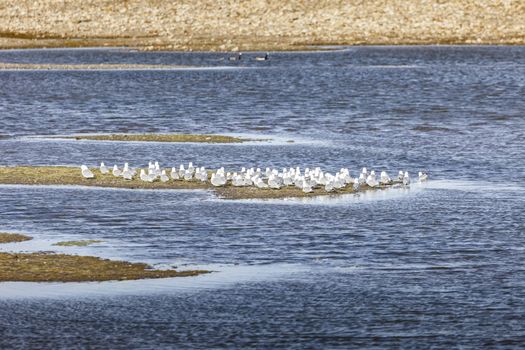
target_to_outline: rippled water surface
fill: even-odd
[[[139,167],[154,159],[168,166],[190,161],[207,167],[274,166],[321,166],[333,171],[345,165],[355,173],[362,165],[396,174],[399,169],[430,171],[431,182],[406,189],[311,200],[223,201],[204,191],[159,191],[117,190],[74,187],[0,186],[0,231],[24,232],[35,237],[33,241],[1,246],[0,251],[57,251],[147,262],[158,267],[205,268],[216,272],[194,278],[141,281],[67,284],[0,283],[0,347],[5,348],[386,348],[515,348],[525,343],[525,116],[525,47],[358,47],[334,52],[274,53],[267,62],[255,62],[249,52],[241,63],[224,60],[225,55],[213,53],[141,53],[119,49],[2,51],[0,61],[31,63],[131,63],[180,64],[210,69],[114,71],[0,71],[0,165],[80,165],[129,161]],[[34,136],[113,132],[169,132],[216,133],[271,138],[270,142],[224,145],[59,141]],[[61,248],[51,245],[59,240],[100,239],[103,243],[83,248]]]

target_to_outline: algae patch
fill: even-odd
[[[120,280],[130,280],[194,276],[210,272],[203,270],[180,271],[172,270],[154,270],[149,265],[142,263],[133,263],[122,261],[116,261],[98,258],[99,257],[43,253],[0,253],[0,282],[10,281],[33,282],[86,282]]]
[[[56,137],[53,138],[67,139],[84,140],[107,141],[122,141],[145,142],[163,142],[184,143],[188,142],[193,143],[239,143],[251,141],[266,141],[261,139],[254,139],[220,135],[202,134],[110,134],[106,135],[83,135]]]
[[[0,232],[0,244],[3,243],[11,243],[27,241],[32,239],[32,237],[20,234]]]
[[[82,240],[78,241],[63,241],[52,244],[55,246],[63,246],[68,247],[72,246],[83,247],[98,243],[102,243],[104,241],[100,240]]]

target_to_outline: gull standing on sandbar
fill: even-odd
[[[89,168],[85,165],[81,165],[81,172],[83,177],[86,178],[90,179],[95,177],[94,175]]]

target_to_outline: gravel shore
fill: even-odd
[[[181,1],[141,0],[118,1],[104,0],[22,0],[16,1],[0,0],[0,48],[115,46],[126,46],[149,50],[207,50],[211,51],[284,50],[307,50],[311,45],[402,44],[525,44],[525,2],[521,0],[436,0],[422,1],[388,0],[309,1],[303,0],[249,0],[245,1],[209,0]]]

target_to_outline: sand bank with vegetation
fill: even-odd
[[[200,274],[209,273],[209,271],[201,270],[178,271],[174,270],[154,270],[148,264],[108,260],[90,256],[81,256],[61,254],[56,254],[48,252],[24,253],[16,253],[0,252],[0,282],[12,281],[35,282],[82,282],[120,280],[130,280],[159,278],[195,276]],[[0,233],[0,243],[10,243],[26,241],[33,238],[24,235],[9,233]],[[92,241],[72,241],[64,243],[94,242]],[[84,245],[80,244],[61,244],[65,246]]]
[[[388,0],[311,1],[301,0],[251,0],[243,1],[221,0],[172,1],[150,0],[88,0],[84,1],[70,0],[0,0],[0,48],[116,46],[126,46],[149,50],[202,50],[206,51],[287,50],[307,49],[312,45],[340,45],[373,44],[388,45],[411,44],[525,44],[525,2],[521,0],[438,0],[422,1]]]
[[[53,166],[18,166],[14,167],[0,167],[0,184],[37,185],[73,185],[113,188],[140,189],[168,189],[172,190],[189,189],[210,190],[220,198],[227,199],[268,199],[291,198],[300,198],[355,193],[351,186],[329,193],[320,188],[316,188],[310,193],[305,193],[299,188],[292,186],[284,187],[280,189],[262,189],[255,187],[237,187],[230,185],[215,187],[208,182],[202,182],[197,180],[185,181],[180,180],[176,181],[160,182],[161,181],[149,182],[141,181],[137,176],[132,180],[126,180],[121,177],[116,177],[110,174],[101,174],[98,168],[91,168],[96,178],[88,179],[82,177],[80,168]],[[362,185],[359,191],[377,190],[397,185],[393,183],[392,185],[383,185],[372,188]]]
[[[25,235],[13,233],[8,233],[0,232],[0,244],[5,243],[14,243],[27,241],[32,239],[33,238]]]
[[[188,142],[195,143],[239,143],[253,141],[268,141],[261,139],[254,139],[239,137],[219,135],[195,134],[111,134],[105,135],[102,134],[98,135],[86,135],[64,136],[55,136],[51,138],[60,139],[91,140],[98,141],[122,141],[145,142],[165,142],[184,143]]]

